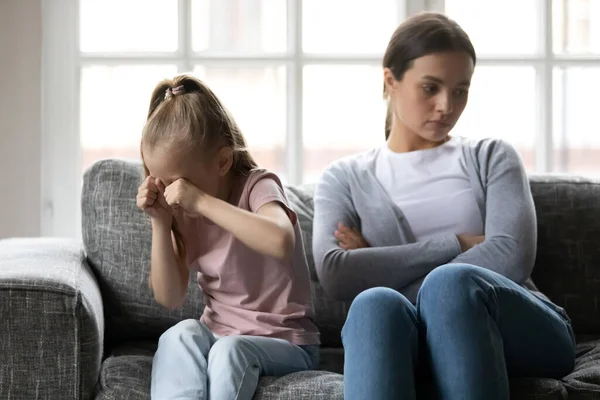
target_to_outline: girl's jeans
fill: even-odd
[[[253,336],[227,336],[218,338],[199,320],[190,319],[182,321],[165,332],[159,339],[159,345],[153,360],[151,390],[151,398],[157,400],[177,399],[202,400],[251,400],[254,395],[260,375],[280,376],[299,371],[314,369],[318,366],[319,346],[298,346],[286,340]]]

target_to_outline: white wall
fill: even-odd
[[[0,238],[16,236],[39,236],[41,231],[41,71],[42,35],[41,0],[0,0]]]

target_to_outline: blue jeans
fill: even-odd
[[[253,336],[228,336],[217,338],[204,324],[197,320],[189,319],[181,322],[167,330],[160,338],[158,347],[153,360],[151,390],[151,398],[158,400],[174,399],[205,400],[209,399],[220,400],[251,400],[254,395],[260,375],[280,376],[299,371],[317,368],[319,356],[319,346],[298,346],[286,340]]]
[[[539,298],[507,278],[484,268],[462,264],[450,264],[436,268],[425,279],[418,295],[416,307],[398,292],[388,288],[372,288],[358,295],[352,304],[342,332],[342,338],[345,350],[344,391],[346,400],[387,399],[416,399],[415,378],[423,375],[422,370],[432,377],[438,399],[509,399],[509,377],[536,377],[561,378],[573,370],[575,358],[575,340],[569,319],[558,306]]]

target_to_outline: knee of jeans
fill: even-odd
[[[399,327],[406,327],[406,331],[411,331],[416,324],[416,317],[413,311],[414,307],[407,298],[398,292],[392,289],[383,287],[378,287],[363,291],[354,299],[350,307],[344,329],[353,329],[356,327],[367,329],[373,328],[377,329],[385,325],[389,325],[393,324]]]
[[[170,328],[161,335],[159,339],[159,346],[163,346],[167,344],[171,344],[184,343],[191,340],[201,332],[203,331],[198,320],[192,319],[188,319],[180,322]]]
[[[253,356],[249,342],[242,336],[226,336],[217,340],[209,352],[208,361],[209,369],[211,369],[218,365],[238,365],[251,363]]]
[[[430,273],[426,277],[418,293],[417,303],[419,310],[430,306],[436,309],[452,307],[455,303],[460,303],[473,298],[470,288],[478,284],[475,279],[483,268],[468,264],[448,264],[436,268]]]

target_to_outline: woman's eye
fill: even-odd
[[[433,94],[437,92],[437,87],[435,86],[429,85],[425,85],[424,84],[423,89],[427,94]]]
[[[454,91],[454,95],[457,97],[462,97],[467,95],[468,93],[468,91],[464,89],[458,89]]]

